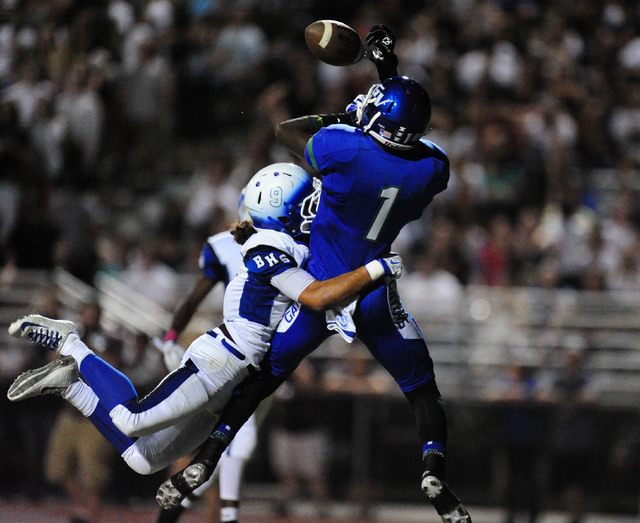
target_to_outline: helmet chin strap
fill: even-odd
[[[381,115],[381,111],[378,111],[370,120],[369,122],[362,130],[365,135],[368,135],[370,130],[372,126],[375,122]]]
[[[373,90],[381,84],[375,84],[370,87],[361,104],[357,104],[356,115],[356,122],[359,127],[362,123],[364,118],[364,111],[368,104],[372,96]]]

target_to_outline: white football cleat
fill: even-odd
[[[8,389],[7,396],[10,401],[18,401],[35,396],[47,394],[53,394],[60,395],[65,392],[69,385],[80,378],[76,366],[75,361],[71,358],[60,358],[40,368],[29,370],[17,377]]]
[[[77,333],[76,325],[72,322],[67,320],[56,320],[35,314],[31,314],[13,322],[9,327],[9,334],[14,337],[26,339],[59,353],[62,346],[70,333]]]

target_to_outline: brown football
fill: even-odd
[[[364,52],[363,44],[358,34],[353,28],[341,22],[332,20],[319,20],[307,26],[305,30],[305,39],[307,46],[313,55],[320,60],[328,64],[336,66],[346,66],[356,63],[362,59]]]

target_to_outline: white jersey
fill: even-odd
[[[226,286],[239,271],[243,264],[242,256],[240,250],[240,246],[235,240],[233,236],[230,232],[226,231],[211,236],[207,239],[200,256],[199,261],[199,266],[205,276],[215,281],[222,281]]]
[[[235,278],[230,282],[225,293],[223,310],[224,322],[240,352],[248,359],[248,363],[258,367],[269,346],[274,332],[289,306],[298,299],[301,292],[316,279],[302,269],[309,259],[309,251],[307,246],[296,241],[287,234],[271,230],[260,230],[248,239],[241,248],[244,264]]]

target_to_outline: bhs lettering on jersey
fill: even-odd
[[[261,268],[267,265],[270,267],[272,267],[281,262],[286,263],[290,262],[289,257],[285,254],[281,254],[278,256],[273,252],[266,255],[256,255],[252,257],[252,259],[256,265],[257,268]]]

